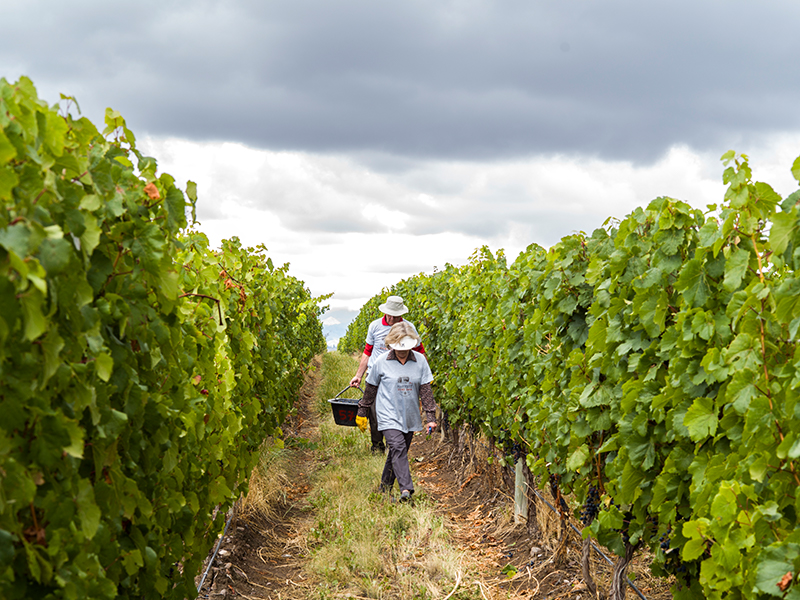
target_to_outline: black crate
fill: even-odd
[[[340,398],[341,394],[348,390],[353,388],[348,387],[343,390],[334,398],[328,400],[331,406],[335,423],[342,426],[356,426],[356,421],[359,399],[347,398]],[[354,388],[358,390],[364,392],[359,388]]]

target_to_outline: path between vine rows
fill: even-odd
[[[429,440],[418,434],[409,452],[414,480],[438,505],[437,511],[446,518],[454,542],[467,556],[473,571],[463,576],[460,586],[472,588],[487,600],[524,598],[535,600],[591,600],[582,578],[580,564],[580,537],[569,531],[566,562],[557,568],[553,563],[553,552],[559,540],[558,519],[541,503],[539,521],[544,533],[533,540],[524,525],[512,526],[507,515],[513,511],[513,473],[474,460],[468,476],[453,455],[452,445],[436,436]],[[198,598],[213,600],[224,598],[303,600],[315,598],[313,577],[302,568],[308,556],[302,540],[304,530],[313,524],[314,516],[306,499],[311,489],[308,474],[314,471],[316,457],[313,450],[296,450],[290,487],[277,517],[267,519],[257,516],[233,520],[227,534],[223,538]],[[312,408],[319,370],[307,378],[297,403],[297,413],[285,429],[298,438],[314,439],[316,432],[316,414]],[[665,600],[673,598],[667,583],[649,575],[647,558],[641,556],[628,571],[647,600]],[[612,569],[597,556],[592,558],[595,577],[606,590]],[[341,594],[342,598],[362,599],[359,595]],[[638,598],[630,589],[627,598]]]

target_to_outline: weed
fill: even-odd
[[[287,437],[284,441],[286,448],[292,449],[309,450],[316,450],[319,445],[317,442],[313,442],[306,438],[298,437]]]

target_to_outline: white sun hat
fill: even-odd
[[[406,350],[410,350],[419,345],[419,340],[413,336],[407,335],[397,342],[393,344],[389,344],[389,347],[394,350],[398,350],[402,351]]]
[[[407,313],[409,309],[404,304],[402,297],[398,296],[389,296],[384,304],[380,305],[378,308],[385,314],[392,316],[400,316]]]

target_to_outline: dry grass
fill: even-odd
[[[286,502],[286,490],[289,485],[290,480],[287,473],[291,457],[289,453],[276,445],[274,440],[268,439],[263,446],[259,462],[251,474],[248,493],[242,498],[239,510],[239,516],[246,519],[256,514],[268,518],[276,517],[277,507]]]

